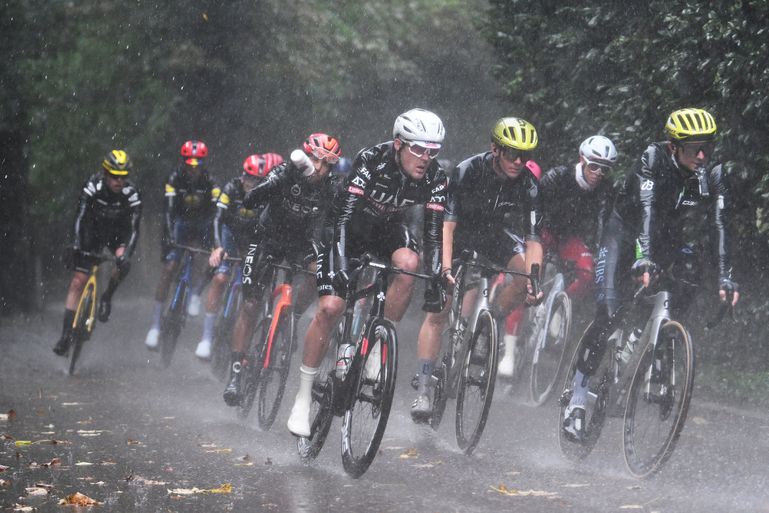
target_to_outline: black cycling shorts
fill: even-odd
[[[271,275],[269,266],[264,264],[265,260],[269,257],[276,263],[288,262],[290,264],[296,264],[306,267],[317,258],[318,250],[312,241],[297,240],[298,237],[284,239],[257,235],[248,245],[241,255],[243,259],[242,270],[242,294],[245,299],[258,300],[261,296],[265,288],[271,285],[266,278]]]
[[[464,250],[469,250],[474,251],[486,258],[499,267],[506,268],[509,262],[514,256],[525,253],[526,247],[524,239],[518,235],[508,230],[499,229],[470,234],[455,233],[453,252],[454,257],[459,257]]]
[[[419,244],[406,225],[399,223],[384,224],[381,229],[369,231],[366,235],[357,234],[349,239],[347,258],[356,258],[368,252],[379,259],[389,261],[395,251],[401,248],[407,248],[419,254],[420,249]],[[319,253],[317,262],[316,283],[319,296],[333,295],[344,298],[346,294],[335,287],[332,272],[335,268],[333,247],[330,246],[322,249]]]
[[[127,245],[131,235],[131,226],[130,221],[111,223],[98,223],[92,219],[86,218],[81,221],[81,251],[75,251],[72,261],[72,269],[79,272],[90,273],[92,267],[99,263],[98,259],[86,255],[81,252],[99,254],[105,246],[114,254],[119,247]]]

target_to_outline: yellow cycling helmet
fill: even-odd
[[[492,141],[503,148],[510,148],[525,151],[529,151],[535,149],[538,144],[538,136],[535,127],[530,123],[522,118],[512,117],[506,117],[498,120],[493,128],[491,136]]]
[[[716,123],[712,115],[703,109],[695,108],[686,108],[677,110],[670,114],[665,126],[665,131],[672,141],[701,140],[710,140],[714,138],[717,130]]]
[[[130,170],[131,170],[132,164],[126,152],[122,150],[113,150],[104,158],[102,165],[105,171],[115,176],[124,176],[128,175]]]

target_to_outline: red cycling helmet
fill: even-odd
[[[341,155],[341,149],[337,139],[324,133],[312,133],[306,140],[303,145],[305,153],[313,156],[318,159],[322,159],[332,165],[337,163]]]
[[[189,158],[203,158],[207,156],[208,152],[207,146],[204,142],[195,140],[189,140],[182,145],[180,153],[182,157]]]
[[[276,166],[284,162],[283,158],[279,154],[273,153],[266,153],[262,155],[256,154],[247,157],[243,164],[244,173],[253,176],[263,178]]]

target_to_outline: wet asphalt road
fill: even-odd
[[[522,512],[614,512],[618,511],[683,512],[769,511],[769,417],[764,412],[729,408],[696,395],[677,449],[663,471],[648,480],[636,481],[626,473],[621,453],[619,419],[609,421],[593,455],[577,466],[562,457],[556,441],[556,406],[533,408],[498,387],[491,417],[479,447],[471,458],[463,455],[455,445],[451,405],[438,432],[411,423],[408,411],[417,319],[405,320],[399,330],[402,345],[396,399],[380,453],[367,473],[355,481],[342,471],[339,440],[340,420],[336,419],[323,452],[312,465],[303,465],[296,456],[295,440],[284,427],[295,388],[291,382],[279,416],[271,432],[258,431],[253,420],[243,424],[221,400],[222,386],[192,354],[202,326],[198,318],[189,321],[171,368],[162,371],[158,356],[142,347],[151,305],[147,300],[116,299],[112,322],[99,326],[85,349],[77,376],[66,376],[64,360],[50,352],[60,326],[60,307],[54,305],[43,317],[3,319],[0,328],[0,415],[15,411],[13,418],[0,420],[0,511],[24,510],[25,506],[41,511],[68,511],[56,503],[77,491],[102,503],[93,511],[225,511],[484,512],[498,510]]]

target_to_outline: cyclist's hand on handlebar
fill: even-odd
[[[443,280],[445,280],[446,284],[449,286],[453,286],[457,283],[452,273],[452,269],[450,268],[444,268],[442,271],[441,275]]]
[[[333,280],[335,288],[341,291],[347,291],[349,286],[350,277],[348,271],[345,269],[339,269],[334,273]]]
[[[227,254],[222,246],[213,250],[210,255],[208,263],[210,267],[218,267],[221,263],[223,259],[227,257]]]
[[[727,277],[721,277],[719,280],[719,297],[721,302],[727,302],[730,297],[731,299],[731,306],[735,306],[738,302],[739,298],[738,284],[731,279]]]
[[[440,313],[445,306],[447,299],[446,285],[447,281],[444,274],[436,277],[428,282],[427,286],[424,293],[424,298],[423,311],[431,313]]]
[[[530,281],[527,285],[527,291],[525,301],[526,304],[530,306],[535,306],[540,304],[544,298],[544,292],[540,289],[535,297],[534,292]]]
[[[656,274],[657,270],[657,265],[648,258],[644,257],[636,260],[631,269],[631,272],[636,282],[641,282],[644,287],[648,287],[650,283],[652,275]]]

